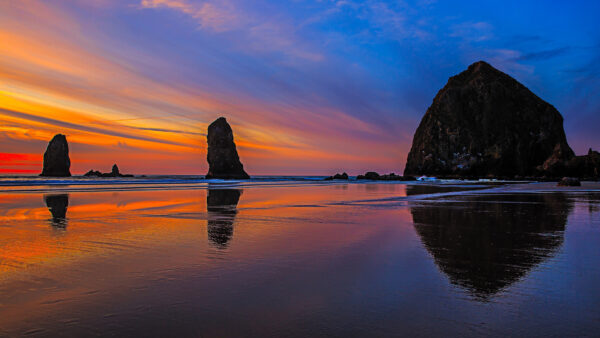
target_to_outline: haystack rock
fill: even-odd
[[[69,147],[65,135],[57,134],[53,138],[48,145],[43,158],[43,170],[40,176],[55,177],[66,177],[71,176],[70,170]]]
[[[447,84],[437,94],[422,120],[414,136],[412,147],[409,153],[404,175],[464,176],[483,177],[547,176],[561,177],[567,169],[565,164],[575,156],[568,144],[563,127],[563,118],[555,108],[535,95],[531,91],[511,77],[483,61],[479,61],[469,66],[467,70],[450,78]]]
[[[209,164],[209,170],[205,178],[234,179],[250,179],[249,175],[244,171],[243,166],[239,159],[233,137],[233,133],[231,128],[224,117],[220,117],[209,125],[207,137],[208,147],[207,160]]]

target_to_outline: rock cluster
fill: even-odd
[[[56,134],[49,143],[43,157],[43,169],[40,176],[53,177],[67,177],[71,176],[70,169],[69,147],[65,135]]]
[[[568,169],[567,164],[575,155],[567,143],[561,114],[551,105],[539,98],[524,86],[508,75],[494,68],[486,62],[481,61],[473,64],[465,71],[450,78],[448,82],[437,94],[422,120],[415,134],[405,169],[404,175],[427,175],[453,177],[484,177],[547,176],[562,177]]]
[[[560,186],[581,186],[580,180],[576,178],[568,177],[563,177],[558,183],[557,185]]]
[[[595,151],[590,148],[587,155],[577,156],[570,160],[567,165],[567,168],[569,175],[586,179],[598,179],[600,176],[600,153],[597,151]]]
[[[335,175],[325,178],[325,180],[348,180],[349,178],[348,174],[345,172],[341,174],[337,173]]]
[[[84,176],[89,177],[133,177],[133,175],[129,174],[121,174],[117,165],[115,164],[114,164],[110,173],[103,173],[99,171],[93,170],[88,171]]]
[[[376,172],[368,172],[363,175],[359,175],[357,176],[357,180],[371,180],[394,181],[413,181],[416,179],[412,176],[403,176],[397,175],[394,173],[387,174],[381,175]]]
[[[207,135],[208,147],[207,160],[209,164],[209,170],[205,178],[234,179],[250,179],[249,175],[244,171],[242,163],[240,161],[234,141],[232,129],[224,117],[220,117],[209,125]]]

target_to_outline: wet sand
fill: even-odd
[[[593,335],[600,331],[600,225],[600,184],[587,182],[580,187],[555,188],[555,182],[496,186],[448,184],[442,185],[383,183],[288,183],[238,184],[141,189],[125,187],[92,189],[70,186],[35,189],[13,188],[0,194],[0,336],[82,336],[86,335],[187,336],[382,336],[415,335],[420,336]]]

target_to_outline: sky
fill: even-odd
[[[568,141],[578,155],[600,147],[600,26],[597,22],[600,1],[352,1],[124,0],[0,0],[0,174],[36,174],[42,171],[42,155],[53,134],[64,133],[69,141],[72,174],[82,174],[91,169],[107,171],[117,162],[122,172],[138,174],[206,174],[208,167],[206,161],[206,127],[221,115],[230,122],[241,159],[249,175],[328,175],[344,171],[355,175],[369,171],[402,173],[415,129],[437,92],[454,75],[481,59],[517,79],[563,114]]]

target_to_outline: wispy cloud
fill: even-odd
[[[191,2],[184,0],[142,0],[140,4],[143,8],[153,8],[157,9],[164,8],[181,12],[189,16],[198,22],[200,28],[212,30],[216,32],[224,32],[240,28],[244,25],[244,16],[237,13],[234,5],[227,0],[215,1]]]
[[[473,42],[480,42],[492,39],[494,37],[493,32],[493,27],[490,23],[481,21],[475,22],[470,21],[452,25],[449,36],[462,39],[466,41]]]
[[[233,35],[222,34],[222,37],[229,40],[241,51],[254,53],[275,52],[291,57],[312,61],[322,61],[324,56],[297,34],[293,23],[278,20],[274,20],[267,15],[247,10],[242,12],[237,3],[225,0],[192,2],[188,0],[142,0],[140,4],[142,9],[167,9],[176,11],[188,16],[197,22],[200,29],[207,29],[215,33],[237,32]]]
[[[546,50],[527,53],[519,56],[514,60],[519,61],[537,61],[550,59],[559,56],[563,55],[567,53],[571,50],[571,47],[562,47]]]

